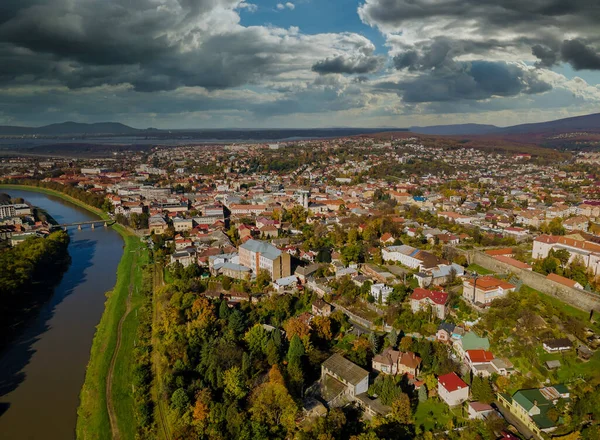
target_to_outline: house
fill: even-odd
[[[485,251],[485,254],[492,257],[501,256],[510,257],[514,257],[514,250],[511,248],[504,248],[500,249],[490,249]]]
[[[148,219],[149,230],[150,234],[154,234],[159,235],[163,234],[168,228],[168,225],[162,215],[153,215]]]
[[[480,402],[469,402],[468,407],[468,418],[472,420],[474,419],[483,420],[487,418],[491,414],[495,413],[495,410],[488,404]]]
[[[560,338],[558,339],[553,339],[543,342],[543,347],[546,352],[551,353],[555,353],[572,350],[573,346],[572,342],[567,338]]]
[[[451,282],[453,278],[463,276],[465,272],[463,267],[457,264],[453,263],[451,264],[441,264],[434,268],[424,272],[419,272],[414,275],[418,282],[419,287],[426,288],[431,285],[443,286]]]
[[[382,283],[381,283],[371,285],[370,293],[375,299],[378,303],[383,304],[387,303],[388,296],[392,293],[393,289],[390,287]]]
[[[173,222],[173,226],[176,232],[180,232],[187,231],[193,229],[193,219],[175,218],[171,221]]]
[[[482,277],[466,279],[463,284],[463,297],[470,302],[478,305],[485,306],[489,305],[494,299],[502,297],[515,290],[516,286],[510,283],[503,281],[491,276],[482,276]]]
[[[321,298],[319,298],[312,303],[312,311],[313,315],[318,316],[329,316],[332,312],[332,306]]]
[[[298,279],[295,275],[291,275],[286,277],[280,278],[274,281],[273,285],[276,290],[281,293],[288,289],[296,289],[299,283]]]
[[[228,261],[224,263],[218,263],[213,266],[211,273],[215,272],[234,279],[243,280],[251,280],[251,272],[249,268],[233,262]]]
[[[417,376],[421,365],[421,358],[412,352],[401,352],[388,347],[380,354],[374,356],[372,362],[372,368],[383,373],[392,375],[401,374],[409,374],[413,376]]]
[[[482,377],[488,377],[492,374],[496,372],[494,368],[491,363],[494,359],[494,355],[489,351],[480,349],[474,350],[466,350],[465,355],[465,360],[467,364],[473,373]]]
[[[343,404],[347,401],[353,401],[357,395],[368,392],[369,382],[369,374],[367,371],[345,358],[341,354],[336,353],[323,362],[321,366],[321,380],[320,378],[322,396],[330,407],[334,407]]]
[[[461,404],[469,399],[469,387],[456,373],[452,372],[438,377],[438,395],[446,404],[452,407],[457,406]]]
[[[421,288],[416,288],[413,292],[410,297],[411,308],[414,313],[431,308],[433,314],[440,319],[444,319],[446,315],[447,311],[448,293],[441,291],[434,291]]]
[[[303,267],[301,266],[297,267],[294,273],[300,280],[302,283],[306,283],[309,277],[313,276],[318,270],[321,266],[320,264],[316,263],[315,264],[311,264],[308,266]]]
[[[546,276],[546,279],[554,282],[558,283],[567,287],[583,290],[583,286],[579,283],[575,281],[557,274],[551,273]]]
[[[496,260],[509,265],[515,268],[525,270],[532,271],[532,266],[528,264],[515,259],[514,258],[503,255],[498,255],[493,257]]]
[[[563,385],[555,385],[539,389],[525,389],[515,392],[512,396],[505,394],[499,394],[498,399],[501,405],[508,409],[512,415],[516,416],[528,429],[534,433],[537,438],[542,438],[542,432],[547,433],[556,429],[556,424],[548,416],[548,411],[554,407],[560,399],[570,399],[570,394],[567,388]]]
[[[453,332],[455,328],[455,324],[446,322],[442,322],[438,327],[438,329],[436,333],[436,339],[441,342],[449,342],[451,338]]]
[[[489,350],[490,344],[488,338],[484,337],[480,337],[473,332],[469,332],[464,334],[462,338],[456,340],[453,345],[460,357],[464,359],[467,351],[472,350]]]
[[[395,240],[395,239],[392,234],[388,233],[384,233],[379,239],[382,244],[393,244]]]
[[[260,270],[264,270],[268,272],[272,280],[291,276],[291,257],[287,252],[283,252],[274,246],[268,243],[258,240],[250,239],[239,246],[239,263],[244,266],[250,268],[256,275]]]
[[[577,230],[587,232],[588,230],[589,221],[588,217],[580,215],[580,216],[571,217],[563,221],[562,226],[568,231],[573,231]]]
[[[191,265],[196,263],[196,250],[193,248],[189,248],[184,250],[176,252],[170,256],[170,263],[173,264],[177,262],[181,264],[186,268]]]

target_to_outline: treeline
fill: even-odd
[[[30,179],[6,179],[0,182],[0,183],[5,184],[23,185],[54,190],[65,194],[84,203],[102,210],[105,199],[105,195],[95,194],[87,191],[72,184],[67,184],[65,185],[54,182],[45,182],[40,180]]]
[[[28,312],[40,305],[51,293],[54,287],[60,280],[71,261],[68,251],[69,237],[65,231],[58,231],[50,234],[47,238],[31,237],[14,247],[6,249],[0,253],[0,347],[7,343],[20,322],[27,316]]]
[[[144,301],[137,313],[139,324],[137,328],[136,341],[134,352],[133,383],[134,414],[135,414],[138,438],[152,438],[154,426],[154,404],[151,394],[151,389],[153,377],[152,368],[152,307],[153,285],[153,272],[152,265],[146,265],[143,270],[143,276],[142,280],[141,291],[144,296]]]

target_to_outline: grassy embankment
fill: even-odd
[[[114,368],[112,393],[119,431],[122,439],[133,439],[135,435],[135,422],[133,412],[134,405],[131,392],[133,361],[133,351],[138,321],[136,311],[143,301],[135,286],[141,282],[141,265],[147,262],[148,254],[139,238],[128,229],[116,224],[112,226],[123,238],[125,243],[124,252],[117,270],[117,281],[114,289],[108,293],[104,312],[95,334],[86,373],[85,381],[81,391],[76,431],[78,439],[111,439],[112,435],[106,400],[106,384],[111,361],[117,342],[117,329],[119,321],[127,309],[127,298],[131,282],[133,287],[129,313],[123,322],[121,343]],[[0,185],[0,189],[12,189],[29,190],[58,197],[93,213],[105,220],[110,220],[109,216],[102,211],[65,194],[50,189],[20,185]]]

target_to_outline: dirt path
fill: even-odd
[[[118,427],[116,414],[112,397],[112,387],[114,370],[118,354],[120,349],[122,337],[122,326],[131,309],[131,299],[134,286],[134,273],[138,256],[136,251],[133,257],[130,272],[130,278],[126,303],[126,310],[125,312],[119,321],[117,332],[117,342],[112,357],[106,381],[106,400],[113,440],[120,440],[121,436]]]
[[[157,339],[156,332],[158,321],[158,309],[157,290],[164,284],[163,275],[163,267],[157,262],[154,267],[153,309],[152,340],[153,349],[152,351],[153,383],[152,392],[154,401],[156,404],[156,412],[159,437],[168,440],[172,439],[166,415],[165,401],[161,397],[159,377],[159,354],[156,348]]]

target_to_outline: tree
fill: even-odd
[[[239,367],[235,366],[225,371],[223,381],[225,388],[225,392],[229,395],[238,400],[242,398],[246,395],[246,388],[243,382],[243,379],[241,371]]]
[[[178,388],[171,397],[171,407],[177,411],[180,414],[187,410],[188,406],[190,405],[190,401],[189,397],[186,392],[183,388]]]
[[[328,341],[332,339],[333,335],[331,329],[331,318],[324,316],[316,316],[311,322],[312,327],[314,328],[318,336],[323,339]]]
[[[204,388],[197,393],[196,397],[196,401],[194,406],[193,415],[194,420],[200,422],[204,422],[208,418],[209,414],[209,404],[211,400],[210,389]]]
[[[398,335],[397,331],[393,328],[392,329],[388,334],[387,337],[390,347],[395,348],[398,340]]]
[[[279,361],[279,349],[275,343],[272,338],[268,340],[266,347],[265,353],[267,357],[267,362],[271,365],[276,365]]]
[[[224,276],[221,284],[222,284],[223,289],[228,291],[229,290],[231,289],[232,281],[232,280],[230,277],[226,276]]]
[[[277,368],[277,374],[269,374],[269,382],[262,384],[253,391],[250,401],[250,411],[252,420],[266,425],[275,431],[282,427],[289,432],[295,428],[295,420],[298,409],[294,401],[283,383],[281,376]]]
[[[403,336],[400,342],[400,350],[404,352],[411,351],[413,344],[413,338],[409,336]]]
[[[419,403],[422,403],[426,401],[428,397],[427,388],[425,384],[422,384],[419,388],[418,393],[418,397]]]
[[[494,392],[489,379],[480,377],[481,376],[476,375],[473,379],[471,390],[473,398],[483,403],[490,403],[494,401]]]
[[[264,353],[266,351],[267,343],[269,336],[267,332],[261,324],[256,324],[248,330],[244,336],[244,339],[248,345],[250,351],[254,354]]]
[[[373,332],[372,331],[369,335],[369,341],[372,353],[378,353],[379,349],[379,339],[377,335]]]
[[[392,410],[391,415],[392,419],[398,423],[403,424],[408,424],[412,423],[412,416],[410,400],[409,396],[405,393],[401,393],[398,397],[392,404]]]
[[[300,338],[297,334],[292,337],[288,351],[287,356],[288,362],[297,362],[299,363],[302,357],[305,353],[304,346]]]
[[[301,339],[310,334],[310,328],[305,322],[298,318],[290,318],[284,325],[284,330],[285,328],[287,338],[291,341],[294,335],[298,335]]]

